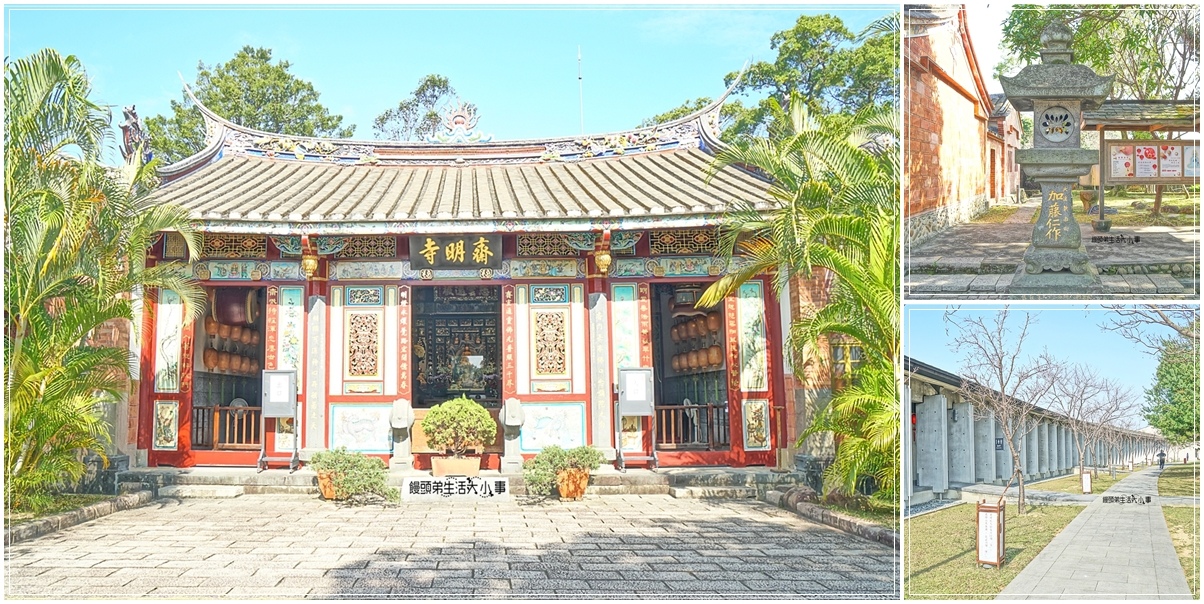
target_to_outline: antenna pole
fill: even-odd
[[[581,134],[584,135],[584,117],[583,94],[582,62],[581,52],[581,48],[579,45],[578,50],[578,70],[579,92],[579,103],[580,125]]]

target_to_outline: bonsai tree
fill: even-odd
[[[496,439],[497,424],[487,410],[477,402],[461,396],[432,407],[422,421],[422,428],[431,447],[448,451],[457,458],[462,458],[468,449],[492,445]]]
[[[319,452],[314,455],[308,465],[318,473],[320,482],[328,478],[333,489],[333,500],[345,500],[358,495],[373,494],[380,496],[391,502],[399,501],[400,495],[397,489],[386,485],[387,468],[381,459],[349,451],[344,446],[337,449]]]

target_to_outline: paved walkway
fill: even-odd
[[[1188,599],[1192,597],[1162,514],[1157,485],[1158,468],[1150,468],[1125,477],[1105,492],[1104,496],[1133,495],[1154,497],[1151,504],[1103,503],[1103,497],[1091,503],[1035,557],[1000,594],[997,599],[1099,599],[1109,597],[1131,599]]]
[[[310,496],[248,495],[228,500],[158,500],[145,507],[115,514],[5,549],[5,597],[299,598],[349,597],[559,597],[786,598],[813,595],[836,599],[872,597],[898,599],[898,557],[891,548],[807,521],[790,512],[755,501],[676,499],[661,495],[592,497],[580,502],[521,505],[514,502],[403,504],[398,507],[340,507]]]

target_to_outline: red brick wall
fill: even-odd
[[[793,370],[785,375],[785,386],[788,403],[787,426],[788,446],[793,446],[799,435],[810,423],[814,411],[800,407],[801,401],[805,400],[804,392],[830,388],[830,349],[825,337],[821,341],[808,359],[794,358]],[[830,288],[828,272],[817,268],[811,279],[797,278],[791,282],[789,289],[790,318],[792,322],[801,317],[800,310],[825,306],[828,300]]]

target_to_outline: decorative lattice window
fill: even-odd
[[[203,237],[202,256],[208,258],[266,258],[267,235],[255,235],[204,233]]]
[[[334,254],[335,258],[392,258],[397,256],[397,238],[392,235],[378,235],[374,236],[361,236],[347,237],[345,246]]]
[[[657,230],[651,231],[649,241],[651,255],[715,254],[718,249],[718,238],[715,229],[691,229]]]
[[[578,251],[569,245],[568,238],[565,234],[518,234],[517,239],[517,256],[524,257],[567,256],[578,256]]]
[[[832,372],[831,370],[832,388],[833,392],[838,391],[852,384],[856,376],[857,369],[862,363],[862,351],[860,346],[846,342],[833,342],[831,346]]]

